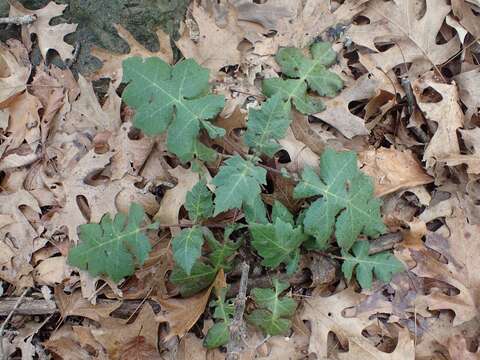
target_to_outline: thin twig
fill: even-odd
[[[0,18],[0,24],[6,24],[25,25],[30,24],[34,22],[37,18],[38,17],[34,14],[30,15],[18,16],[6,17]]]
[[[27,287],[18,299],[15,304],[13,308],[8,315],[0,327],[0,359],[2,360],[6,360],[7,358],[5,352],[4,354],[3,341],[3,336],[5,329],[6,324],[8,324],[8,323],[12,317],[15,311],[21,304],[24,298],[29,290]]]
[[[250,267],[248,263],[244,262],[242,265],[242,269],[239,292],[235,301],[235,311],[233,320],[229,328],[230,332],[230,340],[227,346],[226,360],[238,360],[244,347],[245,328],[243,320],[243,316],[245,308],[248,279],[249,271]]]

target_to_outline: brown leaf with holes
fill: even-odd
[[[47,54],[50,49],[57,51],[63,61],[73,58],[74,47],[64,42],[64,37],[76,30],[78,24],[66,24],[50,25],[51,20],[56,17],[61,16],[68,5],[59,5],[52,1],[42,8],[37,10],[28,10],[16,0],[8,0],[10,7],[10,12],[9,16],[17,16],[34,15],[36,18],[34,22],[22,26],[22,37],[24,44],[30,44],[26,47],[31,47],[31,37],[34,33],[37,37],[38,44],[43,58],[47,60]]]
[[[119,24],[114,24],[119,36],[129,45],[130,49],[129,53],[125,54],[117,54],[98,47],[93,47],[90,54],[100,59],[103,63],[102,67],[91,75],[91,79],[110,78],[115,89],[119,86],[122,80],[123,73],[122,66],[122,61],[132,56],[147,57],[158,57],[168,63],[173,63],[173,53],[170,44],[170,37],[160,29],[155,32],[160,42],[160,49],[156,52],[152,52],[139,43],[132,35],[131,33]]]
[[[317,354],[318,358],[327,359],[333,358],[335,352],[339,359],[365,359],[370,358],[390,360],[414,360],[414,346],[407,330],[399,329],[399,342],[394,352],[390,354],[384,353],[377,349],[362,333],[364,329],[377,323],[376,320],[369,320],[369,314],[355,314],[349,315],[346,310],[356,306],[366,297],[356,293],[351,287],[326,298],[319,295],[313,296],[305,301],[304,309],[301,314],[301,319],[310,321],[312,331],[310,339],[309,352]],[[334,332],[342,346],[348,345],[349,349],[347,353],[336,352],[338,347],[328,341],[329,332]]]

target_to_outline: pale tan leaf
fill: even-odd
[[[373,178],[375,187],[375,196],[383,196],[399,190],[426,184],[433,182],[433,178],[427,175],[419,162],[410,150],[400,151],[392,147],[390,148],[380,148],[366,151],[359,153],[359,159],[362,171]]]
[[[48,258],[40,262],[40,264],[35,267],[34,272],[34,279],[37,283],[41,285],[45,285],[54,286],[61,283],[65,280],[68,279],[73,269],[67,264],[67,260],[65,256],[58,256],[54,257]]]
[[[42,8],[38,10],[28,10],[16,0],[8,0],[10,4],[10,16],[15,16],[36,15],[36,20],[30,24],[22,25],[22,36],[24,43],[29,43],[31,35],[36,34],[39,47],[44,60],[47,58],[47,54],[50,49],[54,49],[64,61],[73,57],[73,47],[63,41],[64,37],[76,30],[78,24],[67,24],[49,25],[52,19],[62,15],[67,5],[59,5],[52,1]]]
[[[398,0],[392,1],[372,0],[361,14],[370,20],[367,24],[353,25],[346,33],[357,44],[371,49],[374,53],[370,56],[383,71],[388,71],[398,64],[407,63],[414,63],[414,67],[409,71],[413,74],[421,74],[435,65],[439,65],[446,61],[460,49],[460,42],[457,36],[444,44],[438,44],[436,38],[447,15],[452,10],[445,0],[427,0],[425,12],[418,6],[414,0]],[[375,44],[384,44],[388,43],[395,45],[384,52],[379,52]]]
[[[115,131],[121,126],[120,111],[121,99],[116,93],[113,85],[110,85],[107,95],[108,97],[103,106],[100,105],[94,92],[92,84],[86,80],[83,76],[79,75],[78,83],[80,88],[81,93],[78,99],[72,103],[71,111],[66,115],[65,120],[60,126],[59,130],[70,134],[70,133],[86,131],[93,133],[106,130]]]
[[[460,98],[467,107],[466,116],[468,120],[474,115],[478,113],[478,108],[480,108],[480,88],[478,85],[480,82],[480,67],[475,68],[475,69],[461,73],[455,76],[454,79],[458,87],[459,91]]]
[[[425,115],[428,120],[434,121],[439,125],[430,141],[424,153],[423,160],[426,161],[426,168],[430,169],[438,162],[444,161],[454,155],[460,154],[460,149],[456,132],[458,128],[462,127],[464,122],[464,116],[459,103],[458,92],[457,87],[453,84],[447,84],[443,83],[431,71],[422,77],[416,80],[412,85],[414,93],[419,107]],[[442,98],[438,101],[423,94],[428,88],[432,88]]]
[[[190,169],[186,169],[181,166],[178,166],[174,169],[170,170],[170,175],[178,180],[177,185],[173,188],[166,191],[160,205],[160,207],[154,218],[162,224],[167,225],[173,225],[178,224],[178,217],[180,209],[183,205],[185,203],[187,192],[192,189],[199,179],[199,174],[194,172]],[[177,231],[179,228],[172,228],[171,231]]]

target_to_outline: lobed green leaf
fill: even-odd
[[[133,274],[136,266],[141,266],[145,261],[151,248],[150,242],[145,234],[145,230],[158,228],[158,224],[154,223],[144,227],[140,227],[145,218],[145,214],[141,205],[132,202],[128,215],[117,213],[113,220],[108,213],[103,216],[99,224],[93,223],[79,226],[79,236],[81,243],[69,251],[68,258],[69,264],[88,271],[92,276],[107,275],[116,283],[125,277]]]

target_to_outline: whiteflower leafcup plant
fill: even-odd
[[[262,189],[267,183],[267,170],[260,165],[262,157],[273,157],[281,148],[278,141],[284,137],[292,118],[292,107],[308,116],[326,108],[319,96],[335,96],[343,86],[342,79],[328,69],[337,59],[329,43],[317,42],[306,51],[295,48],[282,48],[275,57],[282,70],[282,77],[264,80],[262,88],[266,99],[260,107],[249,111],[244,141],[250,148],[249,154],[233,155],[224,161],[211,181],[216,191],[210,191],[205,176],[188,192],[184,206],[193,225],[180,231],[171,241],[175,265],[170,280],[179,287],[181,295],[187,297],[209,287],[220,269],[228,272],[240,247],[249,244],[262,259],[262,265],[269,269],[284,267],[289,275],[297,270],[301,252],[312,250],[333,251],[340,250],[343,273],[348,281],[355,277],[362,288],[370,288],[374,278],[388,283],[394,274],[403,270],[403,264],[389,251],[369,256],[369,241],[359,240],[359,236],[374,238],[387,231],[380,214],[381,201],[375,198],[372,180],[358,169],[356,153],[350,151],[338,152],[327,148],[320,156],[319,172],[311,168],[306,168],[294,190],[294,198],[305,199],[305,208],[294,215],[280,201],[275,201],[270,210],[262,199]],[[167,134],[167,148],[184,163],[191,162],[194,169],[200,169],[194,165],[202,161],[209,162],[216,159],[218,153],[198,140],[201,132],[212,138],[225,136],[225,131],[211,122],[224,107],[225,98],[211,93],[208,71],[191,59],[185,59],[172,66],[157,58],[130,57],[123,62],[123,82],[127,84],[122,94],[123,101],[135,110],[133,124],[147,135]],[[159,224],[149,222],[140,204],[132,204],[128,214],[105,215],[99,224],[86,224],[79,227],[80,244],[69,251],[69,263],[96,276],[103,275],[117,282],[130,275],[145,262],[151,249],[146,231],[157,229]],[[271,289],[253,289],[250,294],[257,308],[245,317],[248,321],[270,335],[287,334],[291,326],[291,318],[296,308],[296,301],[282,294],[289,288],[288,284],[274,280]],[[209,348],[225,345],[229,338],[229,326],[233,316],[233,307],[224,290],[217,292],[217,298],[212,304],[215,323],[206,336],[204,345]],[[209,219],[231,209],[241,210],[245,216],[243,221],[226,227],[220,240],[204,223]],[[249,239],[239,238],[234,232],[241,228],[248,228]]]

